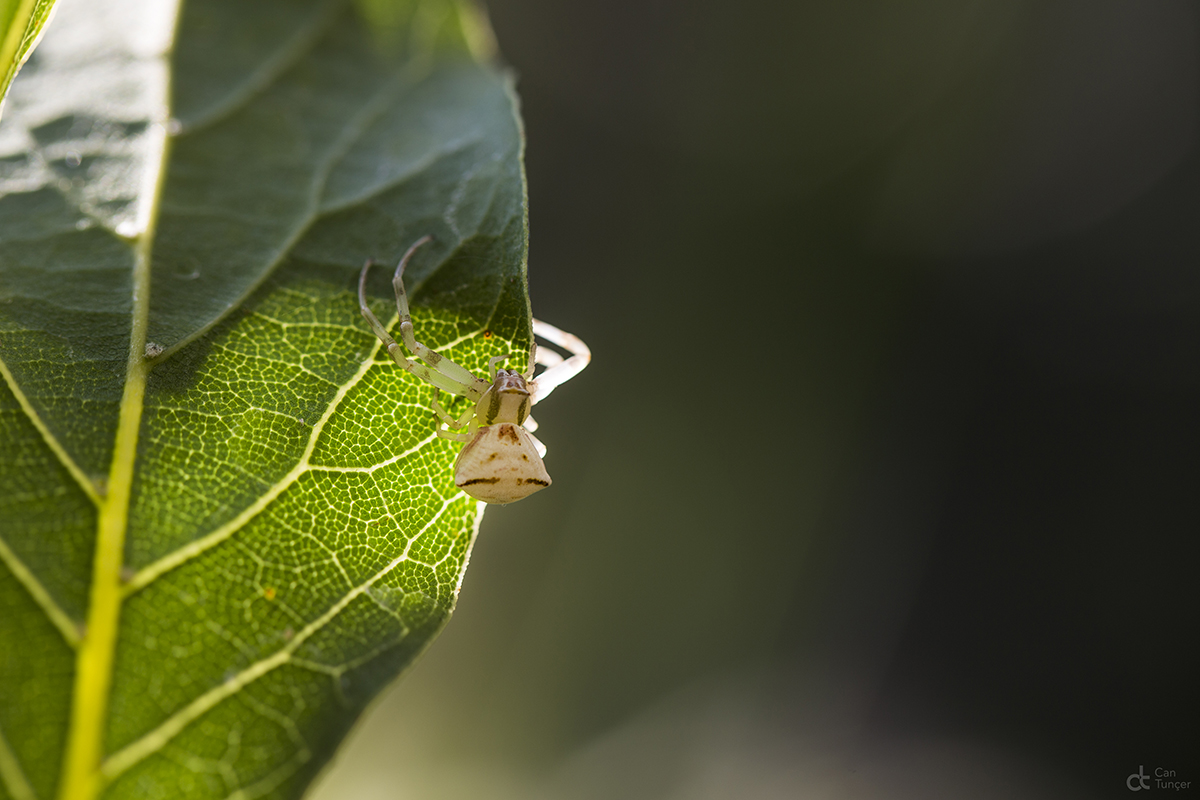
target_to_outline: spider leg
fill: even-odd
[[[439,437],[455,441],[464,442],[470,442],[474,438],[471,434],[465,433],[455,433],[443,430],[439,430],[435,433]]]
[[[533,443],[540,457],[544,458],[547,452],[546,446],[536,437],[529,433],[529,437]]]
[[[531,433],[537,430],[539,426],[537,422],[531,416],[527,416],[522,424],[526,431]]]
[[[540,347],[537,356],[538,361],[550,367],[534,380],[532,403],[536,403],[548,396],[557,386],[572,378],[586,367],[590,362],[591,354],[589,348],[577,337],[539,320],[533,319],[533,333],[569,351],[572,355],[564,360],[559,355],[557,361],[543,354]]]
[[[548,348],[538,346],[536,339],[531,341],[528,362],[528,367],[524,375],[527,381],[531,381],[533,379],[536,366],[539,365],[549,368],[557,365],[565,359],[558,352]]]
[[[449,428],[456,430],[467,426],[475,414],[475,410],[474,406],[469,406],[461,417],[456,418],[447,412],[445,408],[441,405],[438,394],[435,390],[435,395],[432,402],[432,408],[441,421],[446,424]]]
[[[416,340],[407,297],[403,282],[403,273],[409,259],[418,248],[431,240],[432,236],[426,235],[413,244],[403,256],[397,266],[393,279],[402,340],[409,351],[441,374],[472,389],[467,396],[478,400],[491,384],[482,380],[468,370]]]
[[[506,354],[501,356],[497,356],[489,359],[488,366],[490,380],[494,383],[496,379],[498,364],[503,361],[509,358],[511,354]]]
[[[535,339],[531,339],[530,346],[528,355],[527,368],[523,375],[527,382],[532,380],[537,362],[538,354],[538,347]]]
[[[565,359],[557,352],[548,348],[539,348],[536,354],[535,363],[545,367],[550,368],[562,363]]]
[[[423,364],[409,360],[367,304],[365,293],[365,281],[370,268],[374,262],[368,259],[360,274],[358,293],[360,311],[377,337],[385,346],[390,356],[396,364],[438,388],[459,395],[465,395],[475,400],[482,396],[482,392],[471,394],[477,389],[474,383],[465,384],[441,373],[435,371]],[[479,381],[472,376],[473,381]]]
[[[368,323],[373,332],[385,346],[392,358],[401,366],[407,368],[408,360],[398,349],[398,345],[388,333],[386,329],[368,306],[365,295],[365,283],[369,268],[376,262],[368,259],[361,270],[358,287],[358,296],[361,313]]]

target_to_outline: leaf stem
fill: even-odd
[[[90,601],[85,633],[77,658],[74,692],[61,796],[62,800],[91,800],[99,790],[99,772],[115,652],[121,602],[121,574],[124,558],[124,544],[138,434],[140,425],[147,369],[144,357],[146,329],[144,314],[139,327],[135,313],[134,335],[109,481],[109,490],[100,510]]]
[[[132,283],[131,332],[126,376],[106,493],[100,505],[87,619],[83,638],[77,654],[73,696],[59,800],[94,800],[105,783],[100,771],[108,719],[108,708],[123,597],[122,580],[126,532],[147,378],[152,367],[146,352],[149,322],[151,279],[151,256],[170,150],[168,127],[170,111],[170,88],[168,76],[158,117],[150,127],[150,142],[137,216]],[[176,2],[171,28],[173,42],[180,9]]]
[[[100,507],[89,605],[84,636],[78,652],[69,731],[60,800],[93,800],[101,787],[99,768],[103,753],[103,746],[122,600],[122,574],[126,531],[146,382],[150,368],[145,355],[147,337],[150,284],[150,254],[153,226],[148,225],[138,243],[134,268],[131,338],[127,372],[106,495]],[[162,134],[162,160],[166,159],[167,141],[164,127]]]

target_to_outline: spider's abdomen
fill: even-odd
[[[475,438],[464,447],[456,463],[455,484],[468,495],[488,503],[503,504],[514,502],[550,485],[551,480],[529,434],[520,426],[508,422],[479,428]]]

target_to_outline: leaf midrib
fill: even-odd
[[[149,319],[152,253],[171,145],[168,133],[172,104],[173,71],[167,66],[156,118],[147,129],[151,143],[139,209],[132,279],[131,330],[126,375],[106,492],[100,504],[85,634],[77,650],[74,682],[59,794],[60,800],[92,800],[103,786],[98,768],[101,761],[122,601],[121,576],[124,563],[124,547],[147,378],[151,367],[145,356]],[[175,0],[171,21],[171,36],[159,59],[169,61],[176,39],[183,0]]]

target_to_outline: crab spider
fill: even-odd
[[[495,356],[489,360],[486,380],[416,340],[403,281],[404,268],[415,251],[432,239],[427,235],[415,242],[401,258],[393,277],[402,343],[415,358],[409,358],[367,306],[365,291],[366,279],[373,260],[366,261],[360,274],[358,289],[360,311],[395,363],[436,388],[431,406],[439,420],[437,436],[466,443],[455,462],[455,485],[471,497],[493,504],[513,503],[551,484],[542,459],[547,449],[531,433],[537,426],[528,409],[587,366],[590,361],[590,351],[580,339],[534,318],[533,333],[571,353],[568,359],[549,349],[539,350],[533,341],[526,373],[498,368],[509,355]],[[467,397],[473,403],[462,416],[455,418],[440,404],[440,391]],[[544,371],[534,379],[535,364],[544,366]]]

